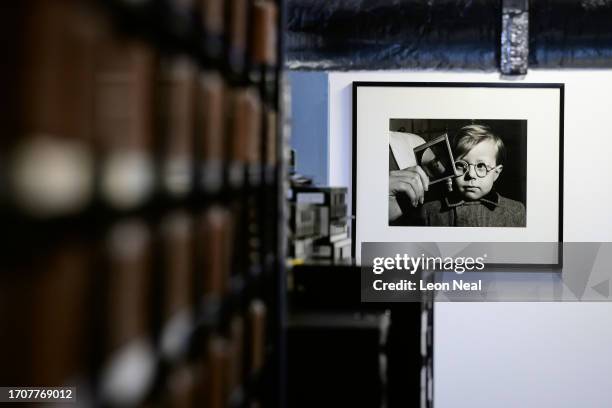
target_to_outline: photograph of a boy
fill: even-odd
[[[460,227],[526,227],[526,208],[524,202],[507,197],[501,194],[497,186],[509,160],[506,146],[503,139],[488,126],[484,124],[474,123],[462,126],[454,132],[451,145],[455,161],[455,177],[445,185],[431,193],[427,172],[414,162],[400,170],[396,157],[400,157],[407,152],[399,153],[397,143],[390,143],[389,198],[389,225],[447,226]],[[510,174],[506,178],[506,189],[514,191],[524,190],[524,186],[511,185],[524,182],[523,178]],[[511,167],[514,173],[520,172],[525,173],[525,157],[517,157]],[[394,138],[412,138],[414,145],[425,139],[416,134],[407,132],[403,135],[395,133]]]

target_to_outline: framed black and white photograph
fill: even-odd
[[[563,84],[458,83],[393,83],[353,82],[353,202],[355,255],[358,259],[361,242],[562,242],[563,220],[562,184],[563,180]],[[522,259],[525,264],[557,264],[557,253],[536,260]]]
[[[437,119],[390,119],[389,140],[389,189],[390,193],[389,216],[389,225],[399,226],[476,227],[486,228],[495,227],[526,227],[526,199],[527,159],[526,154],[527,120]],[[417,173],[415,166],[419,166],[427,176],[428,189],[423,193],[423,203],[413,204],[410,199],[415,197],[419,186],[411,182],[410,175]],[[410,143],[422,143],[411,150],[405,147]],[[425,181],[421,177],[413,179],[424,186]],[[441,185],[435,185],[439,181],[447,181]]]

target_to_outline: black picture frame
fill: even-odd
[[[503,263],[487,264],[486,271],[523,269],[527,268],[539,271],[558,271],[562,269],[563,263],[563,188],[564,138],[564,108],[565,88],[563,83],[504,83],[482,82],[423,82],[353,81],[352,86],[352,168],[351,172],[352,222],[351,234],[352,238],[352,257],[357,259],[356,252],[357,244],[356,237],[358,220],[356,216],[357,210],[357,171],[358,165],[357,160],[358,146],[357,135],[358,131],[357,126],[358,92],[359,88],[378,87],[427,88],[502,88],[525,89],[556,89],[559,93],[559,149],[558,178],[559,182],[558,191],[558,241],[557,262],[549,264]]]

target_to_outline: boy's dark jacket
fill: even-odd
[[[438,200],[428,202],[416,209],[407,209],[408,203],[400,203],[400,207],[407,210],[403,216],[389,224],[394,225],[446,226],[469,227],[526,227],[526,210],[522,203],[502,196],[493,191],[476,201],[465,201],[457,194],[451,193]]]

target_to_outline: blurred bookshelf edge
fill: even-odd
[[[285,144],[281,72],[278,34],[283,4],[274,0],[126,1],[29,0],[2,5],[2,43],[6,58],[0,75],[3,89],[1,121],[5,132],[0,141],[0,220],[2,224],[0,264],[0,320],[2,327],[0,358],[2,383],[53,386],[78,384],[80,402],[106,406],[282,406],[280,378],[283,363],[284,261],[283,193]]]

